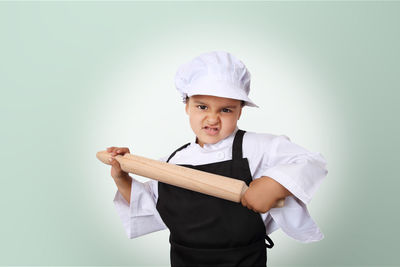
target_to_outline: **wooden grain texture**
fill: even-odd
[[[127,153],[124,156],[118,155],[114,157],[120,164],[122,170],[131,173],[183,188],[239,203],[242,195],[248,188],[244,181],[193,169],[177,165],[155,160]],[[109,159],[111,158],[111,154],[106,151],[101,151],[96,154],[97,158],[104,163],[110,165]],[[282,199],[275,207],[280,207],[284,204]]]

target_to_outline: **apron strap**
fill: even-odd
[[[235,135],[234,141],[233,142],[232,155],[232,159],[234,160],[238,160],[243,158],[242,147],[242,142],[245,131],[239,129]]]
[[[271,238],[267,235],[265,235],[265,239],[268,243],[265,244],[266,247],[270,249],[274,246],[274,244]]]
[[[190,142],[182,146],[176,150],[171,154],[166,162],[168,163],[173,156],[179,151],[185,148],[189,145],[190,145]]]

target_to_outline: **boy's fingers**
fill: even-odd
[[[113,156],[116,156],[117,155],[117,151],[120,149],[117,147],[112,147],[112,148],[109,153]]]
[[[118,148],[116,152],[120,154],[130,153],[129,150],[129,148],[124,147],[122,148]]]
[[[112,154],[113,156],[118,155],[123,155],[127,153],[131,153],[130,152],[128,148],[117,148]]]
[[[241,204],[245,207],[247,207],[247,202],[245,196],[242,196],[241,200]]]
[[[115,156],[119,154],[125,155],[123,154],[128,153],[130,153],[129,148],[125,147],[109,147],[108,149],[107,147],[107,152],[111,154],[111,156]]]
[[[116,152],[114,152],[118,149],[116,147],[112,147],[107,151],[113,156],[117,155],[116,154]]]
[[[257,212],[257,211],[253,206],[249,204],[247,200],[246,193],[242,196],[241,200],[241,204],[245,207],[249,209],[255,211],[253,212]]]
[[[119,171],[121,169],[120,166],[119,162],[113,158],[111,158],[110,161],[111,166],[115,168]]]

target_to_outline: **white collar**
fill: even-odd
[[[203,152],[206,152],[218,150],[224,148],[233,144],[233,142],[235,135],[239,128],[236,126],[235,130],[227,137],[223,139],[216,143],[212,144],[204,144],[202,148],[199,144],[196,143],[197,136],[195,139],[195,141],[191,142],[190,146],[194,147],[198,149]]]

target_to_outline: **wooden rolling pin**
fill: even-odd
[[[244,181],[197,170],[190,168],[151,159],[127,153],[123,155],[118,155],[114,157],[119,163],[123,171],[131,173],[159,181],[168,184],[209,195],[228,200],[240,203],[241,197],[248,188]],[[111,154],[106,151],[101,151],[96,154],[97,158],[104,163],[110,165],[109,159],[111,158]],[[274,207],[276,208],[284,206],[284,200],[280,200]]]

